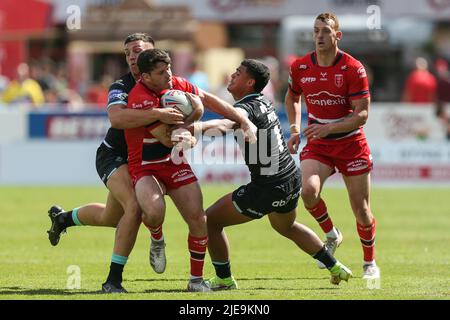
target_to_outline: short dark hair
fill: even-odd
[[[241,62],[242,66],[246,67],[246,71],[251,77],[251,78],[255,80],[254,88],[255,92],[260,93],[265,87],[269,81],[270,77],[270,72],[268,67],[263,63],[259,61],[252,59],[246,59]]]
[[[171,59],[169,55],[166,51],[159,49],[149,49],[141,52],[138,57],[137,62],[138,68],[141,73],[151,73],[156,67],[158,63],[162,62],[166,64],[171,64]]]
[[[338,31],[340,30],[340,26],[339,21],[337,17],[334,13],[328,12],[327,12],[319,14],[316,18],[316,20],[319,20],[325,23],[328,23],[328,20],[330,20],[334,21],[334,28],[337,32]]]
[[[124,42],[124,46],[125,45],[130,42],[141,40],[146,43],[150,43],[154,46],[155,44],[154,39],[149,35],[145,33],[135,33],[128,35]]]

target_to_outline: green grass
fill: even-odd
[[[382,271],[381,288],[370,290],[361,278],[362,251],[345,189],[325,188],[323,194],[334,222],[344,234],[344,241],[336,256],[353,270],[355,278],[337,287],[329,284],[327,271],[317,269],[314,261],[289,241],[276,234],[271,228],[266,218],[242,225],[228,228],[227,233],[230,238],[232,271],[240,286],[239,290],[206,294],[188,293],[184,291],[188,276],[187,227],[169,200],[164,228],[167,247],[168,267],[163,275],[156,275],[148,265],[148,231],[141,227],[138,239],[124,272],[124,286],[130,293],[126,295],[100,295],[99,290],[108,273],[114,235],[114,229],[94,227],[71,227],[55,248],[49,244],[46,231],[49,227],[48,206],[56,202],[69,209],[90,202],[101,202],[106,200],[106,189],[99,187],[0,187],[0,299],[149,299],[153,300],[202,299],[246,300],[263,299],[450,299],[450,293],[450,188],[374,188],[372,195],[372,210],[377,219],[377,261]],[[232,190],[232,186],[208,186],[203,186],[205,208],[219,197]],[[68,275],[66,271],[69,265],[78,265],[81,271],[81,290],[66,290]],[[311,227],[323,238],[316,222],[300,207],[297,220]],[[214,272],[208,256],[205,265],[205,276],[212,276]]]

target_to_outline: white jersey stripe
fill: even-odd
[[[155,143],[159,141],[158,139],[154,138],[144,138],[143,141],[145,143]]]
[[[347,117],[343,117],[336,119],[324,119],[316,117],[312,114],[310,113],[309,112],[308,117],[318,122],[323,124],[334,123],[341,121]]]

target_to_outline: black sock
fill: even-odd
[[[109,276],[108,274],[107,282],[111,282],[117,285],[121,285],[122,281],[122,274],[124,267],[124,265],[112,262],[111,261]]]
[[[325,246],[323,246],[317,253],[313,255],[313,258],[318,260],[323,263],[326,267],[327,269],[331,269],[336,263],[337,262],[335,258],[333,257]]]
[[[58,218],[63,228],[65,228],[70,227],[75,225],[75,223],[72,218],[72,211],[67,211],[69,212],[64,212],[60,214]]]
[[[230,263],[228,262],[225,263],[221,262],[212,262],[213,265],[215,269],[216,273],[217,276],[222,279],[227,278],[231,276],[231,272]]]

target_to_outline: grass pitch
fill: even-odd
[[[114,299],[191,300],[200,299],[244,300],[355,299],[450,299],[450,283],[450,192],[450,188],[374,188],[372,195],[372,210],[377,220],[377,261],[381,269],[381,283],[368,283],[362,279],[362,252],[345,189],[326,187],[322,195],[327,202],[332,219],[344,234],[344,241],[335,256],[354,271],[355,278],[338,286],[330,285],[327,271],[317,269],[314,261],[292,243],[272,230],[267,218],[225,229],[230,239],[232,271],[240,286],[239,290],[206,294],[185,292],[189,271],[189,258],[187,248],[187,227],[169,199],[164,229],[167,246],[166,250],[168,261],[166,272],[161,275],[155,274],[148,264],[149,235],[145,228],[141,227],[137,242],[125,268],[123,284],[130,294],[104,295],[98,293],[108,273],[114,237],[114,229],[95,227],[72,227],[63,235],[57,248],[50,246],[46,231],[50,226],[47,211],[51,204],[58,203],[68,210],[86,203],[106,201],[106,189],[102,187],[0,187],[0,299]],[[224,194],[233,190],[233,186],[220,186],[204,185],[203,190],[205,208]],[[323,237],[318,225],[300,204],[297,220],[309,226]],[[80,270],[80,289],[68,289],[69,276],[74,275],[71,265]],[[205,264],[206,278],[215,274],[208,255]]]

